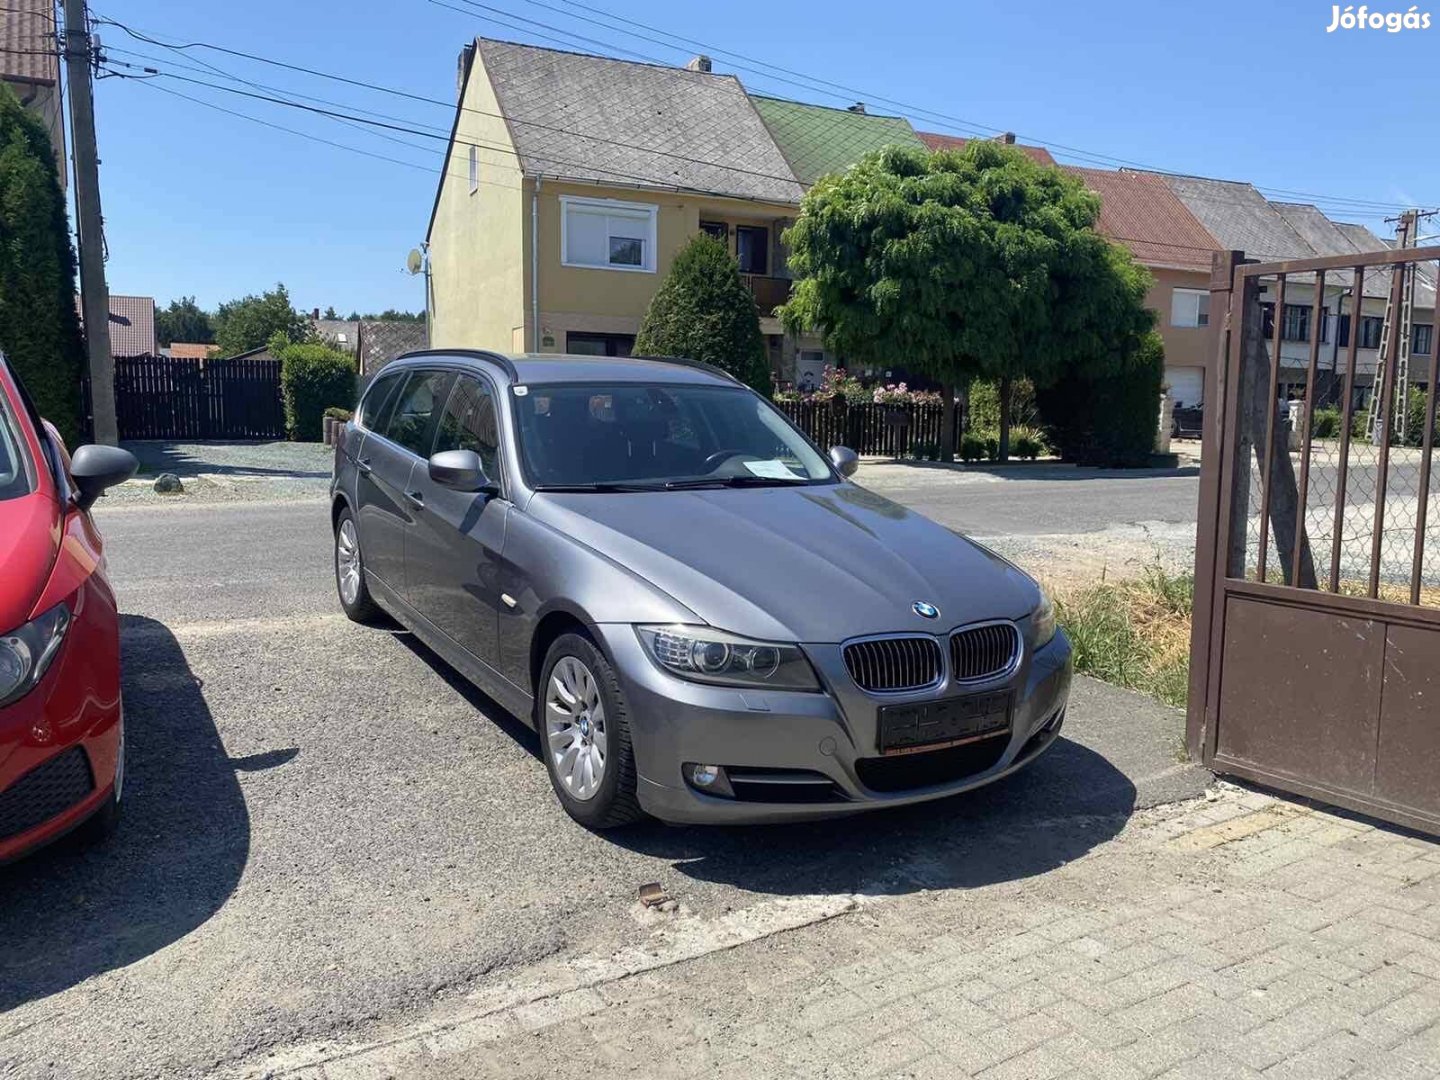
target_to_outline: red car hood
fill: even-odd
[[[0,502],[0,633],[7,632],[28,621],[35,604],[50,577],[60,541],[60,520],[54,502],[42,492]]]

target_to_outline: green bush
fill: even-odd
[[[351,420],[353,415],[352,410],[345,408],[336,406],[332,406],[325,409],[324,416],[333,419],[345,422]]]
[[[767,396],[771,390],[771,380],[755,299],[740,279],[737,261],[719,241],[703,233],[695,237],[682,249],[649,305],[634,346],[636,355],[681,357],[716,365]]]
[[[1037,392],[1038,411],[1049,432],[1051,444],[1063,459],[1079,464],[1109,467],[1134,467],[1146,465],[1154,451],[1159,415],[1159,405],[1164,365],[1163,343],[1157,333],[1148,333],[1114,373],[1091,378],[1076,372],[1067,373],[1052,386]]]
[[[77,445],[82,428],[80,387],[85,366],[83,341],[76,309],[75,256],[70,243],[65,202],[49,137],[42,123],[22,106],[8,86],[0,84],[0,346],[44,417],[52,422],[70,447]]]
[[[1000,426],[1000,404],[999,381],[977,380],[970,382],[966,395],[968,426],[973,430],[998,430]],[[1010,417],[1012,426],[1029,425],[1036,419],[1036,393],[1033,383],[1027,379],[1016,379],[1012,385]]]
[[[1049,448],[1043,432],[1039,429],[1028,426],[1019,426],[1012,429],[1011,436],[1011,449],[1014,456],[1024,460],[1033,460],[1047,453]]]
[[[345,353],[319,344],[295,344],[278,350],[287,430],[291,439],[302,441],[319,441],[322,436],[324,416],[327,410],[338,403],[353,403],[356,398],[356,371],[351,357]]]
[[[1312,423],[1312,437],[1316,439],[1327,439],[1338,438],[1343,421],[1343,416],[1338,406],[1329,406],[1314,411]]]
[[[998,457],[999,440],[998,432],[989,430],[973,430],[962,436],[960,450],[961,459],[966,462],[985,461],[995,461]]]
[[[910,450],[910,456],[916,460],[939,461],[940,457],[940,448],[938,442],[917,440],[912,443]]]

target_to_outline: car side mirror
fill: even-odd
[[[77,448],[71,458],[70,473],[75,485],[77,505],[83,510],[88,510],[108,488],[118,485],[131,478],[138,471],[138,461],[132,453],[118,447],[103,445],[89,444]]]
[[[855,451],[845,446],[835,445],[829,449],[829,458],[832,464],[842,477],[850,477],[856,472],[859,466],[859,456]]]
[[[428,472],[431,480],[440,485],[462,492],[480,492],[493,493],[498,491],[498,486],[489,480],[478,453],[463,449],[438,452],[430,457],[428,464]]]

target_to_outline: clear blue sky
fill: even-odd
[[[1250,181],[1260,186],[1398,204],[1440,201],[1440,82],[1432,74],[1440,36],[1440,7],[1434,30],[1326,33],[1332,5],[1315,2],[1172,4],[1143,0],[984,3],[731,0],[723,5],[670,0],[583,0],[586,4],[711,46],[718,70],[735,71],[752,90],[841,105],[855,95],[803,88],[743,71],[721,49],[860,90],[873,111],[906,112],[918,128],[965,133],[957,122],[1019,132],[1022,137],[1164,169]],[[319,117],[163,78],[144,85],[116,78],[96,85],[111,290],[168,299],[192,293],[206,306],[284,281],[299,308],[423,308],[423,288],[403,272],[406,253],[422,240],[434,194],[441,142],[396,134],[407,146]],[[423,0],[254,0],[233,4],[180,4],[170,0],[92,0],[94,12],[169,41],[208,41],[453,102],[456,52],[474,34],[550,44],[540,36],[567,38],[574,49],[623,55],[625,49],[682,64],[691,51],[585,23],[565,0],[485,0],[507,16],[471,9],[464,15]],[[112,59],[221,83],[221,77],[176,66],[204,61],[256,82],[448,131],[452,112],[192,48],[183,59],[103,26],[102,39]],[[160,86],[328,139],[423,166],[407,168],[267,128],[161,93]],[[1381,229],[1386,210],[1322,201],[1331,216]],[[563,33],[520,23],[520,16],[549,24]],[[607,41],[612,49],[576,40],[575,35]],[[121,50],[147,53],[164,61],[156,64]]]

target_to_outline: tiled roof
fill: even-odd
[[[738,81],[734,77],[482,39],[476,39],[478,59],[489,76],[527,174],[627,186],[670,188],[784,203],[798,203],[802,191]]]
[[[172,358],[183,359],[205,359],[219,351],[219,346],[212,344],[175,342],[169,346],[169,354]]]
[[[962,150],[972,139],[935,133],[917,132],[918,137],[932,150]],[[1038,163],[1046,165],[1056,165],[1055,160],[1048,150],[1043,147],[1019,144],[1009,140],[1008,144],[1015,146]]]
[[[392,360],[406,353],[428,348],[428,333],[425,321],[361,320],[358,324],[357,339],[361,373],[368,377]]]
[[[1098,229],[1125,245],[1140,262],[1146,265],[1210,270],[1211,253],[1221,247],[1160,176],[1148,173],[1126,172],[1065,166],[1065,170],[1077,176],[1102,199]]]
[[[157,347],[155,325],[155,303],[152,297],[127,296],[111,294],[109,298],[109,335],[112,356],[123,357],[157,354]]]
[[[6,0],[0,7],[0,82],[6,81],[55,85],[59,80],[58,44],[53,0]]]
[[[359,321],[321,319],[311,321],[317,333],[343,351],[356,352]]]
[[[1250,183],[1163,174],[1159,174],[1196,218],[1224,249],[1240,249],[1250,257],[1266,261],[1314,257],[1314,251],[1302,237]]]
[[[824,175],[844,171],[869,152],[893,145],[907,146],[924,149],[925,145],[905,118],[869,114],[755,95],[750,95],[753,103],[797,178],[808,187]]]

